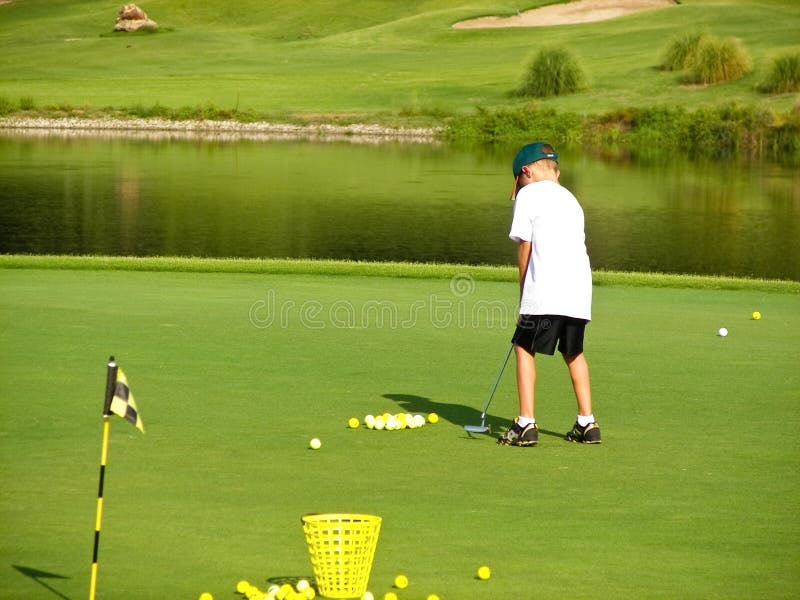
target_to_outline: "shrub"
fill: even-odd
[[[522,84],[518,91],[518,95],[539,97],[556,96],[572,93],[578,91],[584,86],[585,78],[582,70],[577,61],[568,50],[560,48],[547,48],[539,51],[530,64],[526,73]]]
[[[688,32],[673,40],[664,53],[660,66],[663,70],[672,71],[682,71],[692,66],[696,60],[697,50],[701,42],[709,37],[709,34],[698,32]]]
[[[21,110],[35,110],[35,102],[33,98],[28,96],[20,97],[19,106]]]
[[[690,66],[686,79],[687,83],[700,84],[712,84],[740,78],[748,72],[751,66],[751,61],[747,52],[737,38],[728,38],[720,39],[712,36],[708,36],[701,39],[698,45],[695,59]]]
[[[780,94],[796,92],[800,91],[800,51],[797,52],[787,53],[778,57],[773,61],[767,74],[759,89],[766,93]]]
[[[7,98],[3,96],[0,96],[0,117],[14,112],[15,108],[14,104]]]

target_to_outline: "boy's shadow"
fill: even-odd
[[[403,412],[416,413],[435,413],[441,418],[460,427],[467,425],[481,425],[481,409],[458,404],[437,402],[427,397],[412,394],[392,393],[385,393],[383,397],[396,402]],[[492,416],[487,413],[484,425],[489,426],[491,435],[500,435],[511,423],[511,419]],[[563,438],[564,434],[551,431],[540,429],[540,434]],[[465,431],[465,435],[472,437],[474,435]]]

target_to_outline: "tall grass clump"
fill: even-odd
[[[759,89],[766,93],[776,94],[791,93],[800,91],[800,51],[797,51],[784,54],[774,59]]]
[[[583,88],[585,84],[585,77],[583,71],[575,57],[567,49],[554,47],[540,50],[535,56],[529,65],[524,75],[523,83],[517,91],[517,95],[539,97],[558,96],[573,93]]]
[[[750,70],[752,63],[748,53],[739,40],[735,38],[727,38],[721,39],[710,35],[701,39],[698,45],[695,59],[690,66],[686,78],[686,83],[699,84],[712,84],[741,78]]]
[[[15,111],[16,107],[12,101],[6,97],[0,95],[0,116],[4,116],[9,114]]]
[[[671,71],[682,71],[692,66],[696,60],[698,48],[701,42],[710,36],[706,33],[700,32],[687,32],[673,40],[664,52],[660,66],[662,70]]]

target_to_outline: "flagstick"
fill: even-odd
[[[118,368],[111,355],[108,365],[107,382],[103,415],[103,435],[100,468],[99,484],[94,541],[93,558],[91,570],[91,576],[89,600],[95,600],[98,566],[98,557],[99,543],[102,519],[104,478],[107,461],[110,424],[110,407],[114,394]]]

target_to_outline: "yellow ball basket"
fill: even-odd
[[[360,598],[367,589],[382,519],[377,516],[361,514],[311,514],[302,516],[302,521],[315,578],[320,595],[329,598],[343,599],[348,598]]]

